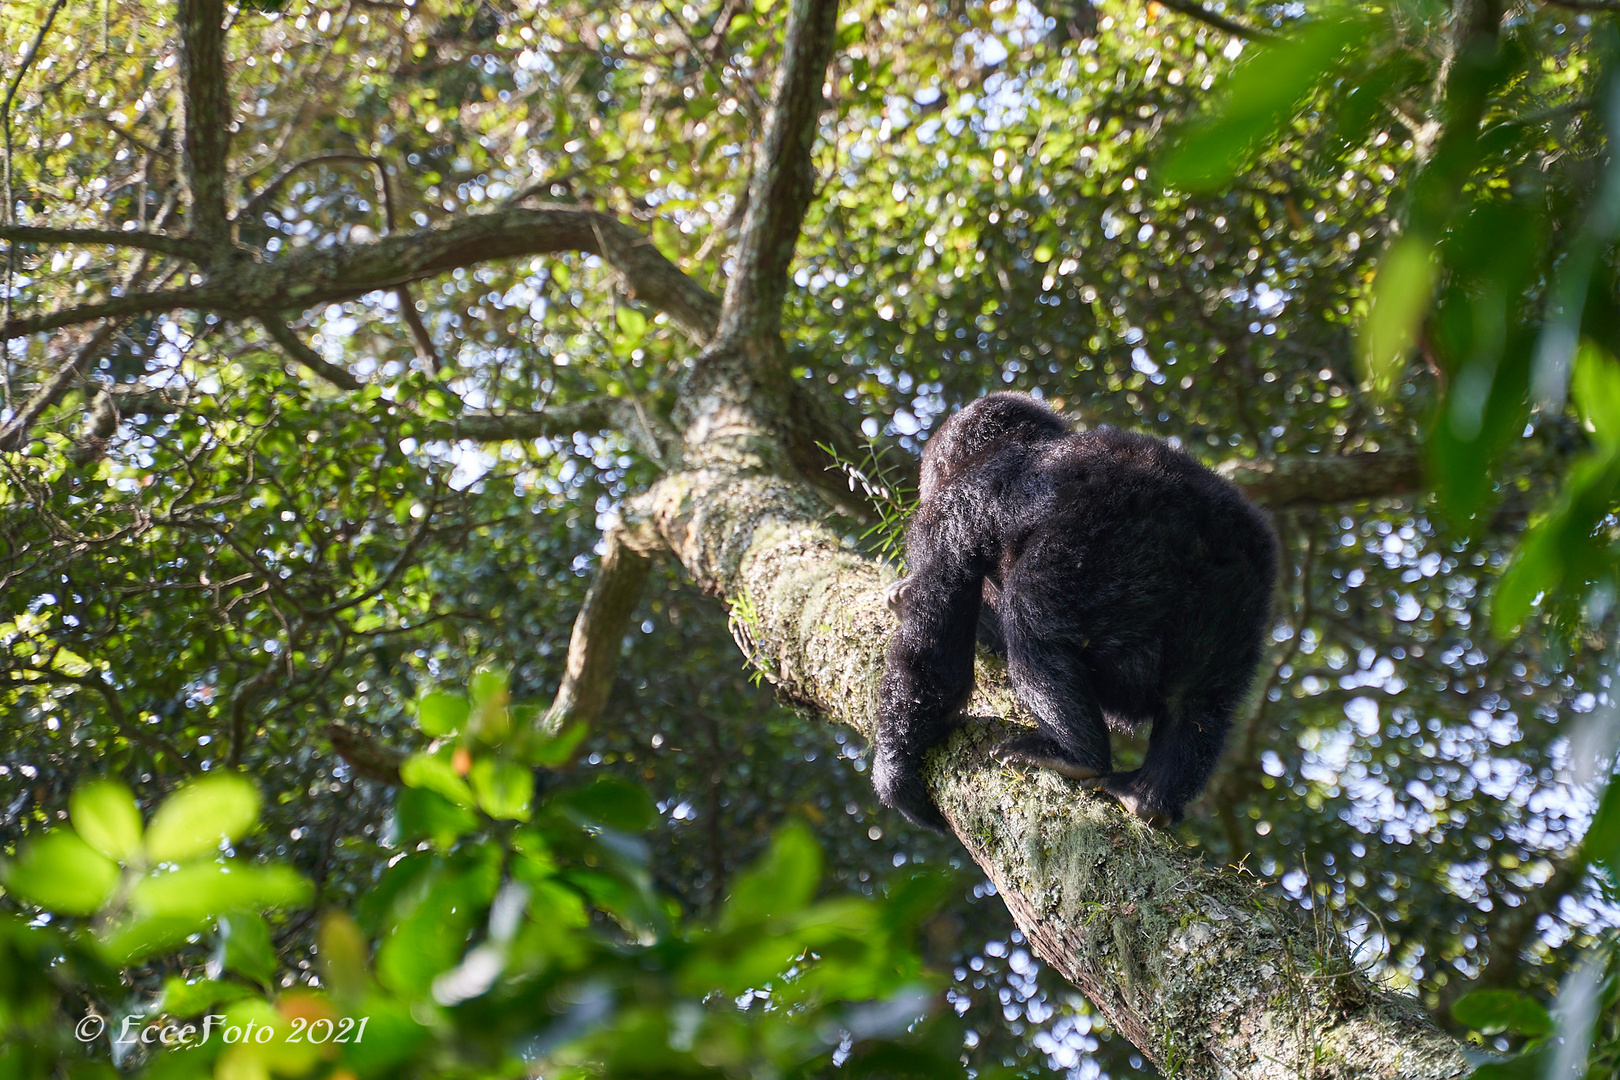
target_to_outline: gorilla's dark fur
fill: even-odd
[[[1178,822],[1215,767],[1234,713],[1249,690],[1269,623],[1278,544],[1266,519],[1235,487],[1163,441],[1110,428],[1072,433],[1051,409],[1025,394],[998,393],[974,402],[947,420],[925,445],[920,498],[907,535],[907,577],[890,592],[901,626],[888,649],[873,775],[880,799],[920,825],[946,827],[922,780],[922,757],[947,737],[972,687],[976,636],[1005,656],[1016,696],[1038,721],[1038,732],[1002,743],[996,755],[1010,764],[1051,768],[1076,779],[1093,780],[1137,815],[1158,826]],[[1112,774],[1109,728],[1125,731],[1152,723],[1146,759],[1139,770]]]

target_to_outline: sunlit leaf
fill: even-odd
[[[1430,306],[1435,273],[1432,245],[1420,236],[1406,236],[1392,244],[1381,261],[1373,287],[1372,308],[1360,332],[1359,354],[1364,376],[1377,393],[1388,395],[1401,380],[1406,359],[1417,339],[1422,321]]]
[[[230,863],[199,863],[185,866],[175,872],[159,872],[141,879],[131,893],[131,905],[137,912],[153,917],[180,918],[221,914],[235,911],[297,906],[307,900],[311,890],[309,881],[289,867],[282,865],[255,865],[234,861]]]
[[[18,859],[6,868],[5,883],[8,890],[24,900],[49,910],[66,914],[89,914],[99,909],[110,897],[120,877],[118,866],[70,830],[58,829],[25,844]]]
[[[447,736],[459,731],[465,724],[470,713],[470,706],[465,696],[442,691],[434,691],[425,695],[418,703],[418,726],[427,734],[437,736]]]
[[[217,851],[223,843],[235,842],[257,822],[260,801],[257,789],[245,779],[232,775],[215,775],[191,782],[169,797],[156,811],[147,830],[146,849],[155,861],[179,861]]]
[[[70,799],[71,820],[80,837],[104,855],[120,862],[130,862],[141,850],[141,818],[133,795],[126,786],[116,780],[102,780],[83,785],[76,789]]]

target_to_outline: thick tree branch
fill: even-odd
[[[1188,1077],[1266,1078],[1298,1075],[1327,1080],[1460,1077],[1469,1070],[1458,1045],[1432,1025],[1412,1001],[1374,987],[1351,965],[1342,939],[1314,929],[1254,880],[1210,868],[1164,833],[1151,830],[1106,801],[1045,770],[1021,774],[999,764],[989,752],[1018,714],[1002,666],[985,659],[960,733],[929,761],[930,789],[968,851],[993,882],[1035,948],[1160,1067]],[[727,458],[688,459],[688,469],[661,481],[637,506],[700,584],[731,603],[738,636],[751,660],[784,695],[872,737],[891,618],[880,597],[891,572],[860,556],[820,522],[820,501],[800,482],[732,464]]]
[[[108,317],[189,309],[236,315],[293,311],[353,298],[464,267],[502,259],[570,251],[597,254],[617,270],[635,298],[667,313],[674,324],[696,343],[706,343],[713,334],[719,318],[719,301],[665,258],[644,235],[609,215],[576,207],[543,207],[534,209],[516,208],[459,219],[446,226],[399,233],[371,242],[302,250],[266,263],[243,262],[201,285],[138,294],[8,321],[0,335],[4,340]]]
[[[836,37],[837,0],[793,0],[763,139],[756,151],[748,208],[742,225],[735,267],[727,283],[718,336],[722,340],[774,341],[780,335],[780,310],[787,283],[789,265],[814,188],[811,154],[824,101],[823,88]]]
[[[192,235],[210,248],[222,250],[229,242],[226,183],[231,118],[228,102],[228,82],[224,58],[225,38],[223,0],[179,0],[180,70],[184,86],[184,169],[190,196],[189,228]]]
[[[1207,8],[1193,0],[1157,0],[1161,5],[1230,35],[1246,39],[1259,40],[1275,40],[1275,34],[1237,22]]]
[[[1235,459],[1218,466],[1216,471],[1244,489],[1255,502],[1272,509],[1363,500],[1403,494],[1423,489],[1423,476],[1420,456],[1412,450],[1384,450],[1343,455],[1296,455],[1265,459]]]
[[[577,723],[591,724],[597,719],[608,698],[616,674],[622,641],[632,616],[645,591],[651,560],[628,544],[625,532],[615,527],[604,534],[605,548],[596,574],[573,626],[565,672],[553,703],[541,722],[544,729],[554,735]]]
[[[329,362],[312,348],[302,341],[286,323],[274,317],[262,317],[260,322],[267,335],[293,359],[319,377],[339,388],[352,391],[360,389],[363,384],[347,370]]]
[[[132,248],[161,253],[196,262],[206,258],[206,251],[195,241],[187,237],[179,237],[147,232],[98,229],[53,228],[5,225],[0,227],[0,239],[14,244],[20,242],[74,246],[108,246]]]

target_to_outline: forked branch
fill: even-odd
[[[776,343],[780,334],[780,311],[787,284],[788,270],[804,217],[815,190],[811,154],[824,101],[823,89],[836,38],[837,0],[793,0],[763,138],[756,150],[748,207],[742,226],[735,268],[728,282],[717,336],[721,341],[744,340]]]

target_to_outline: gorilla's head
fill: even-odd
[[[926,443],[922,459],[919,498],[925,500],[969,462],[990,449],[1016,444],[1032,445],[1062,437],[1069,428],[1050,407],[1025,393],[1000,392],[978,399],[948,418]]]

